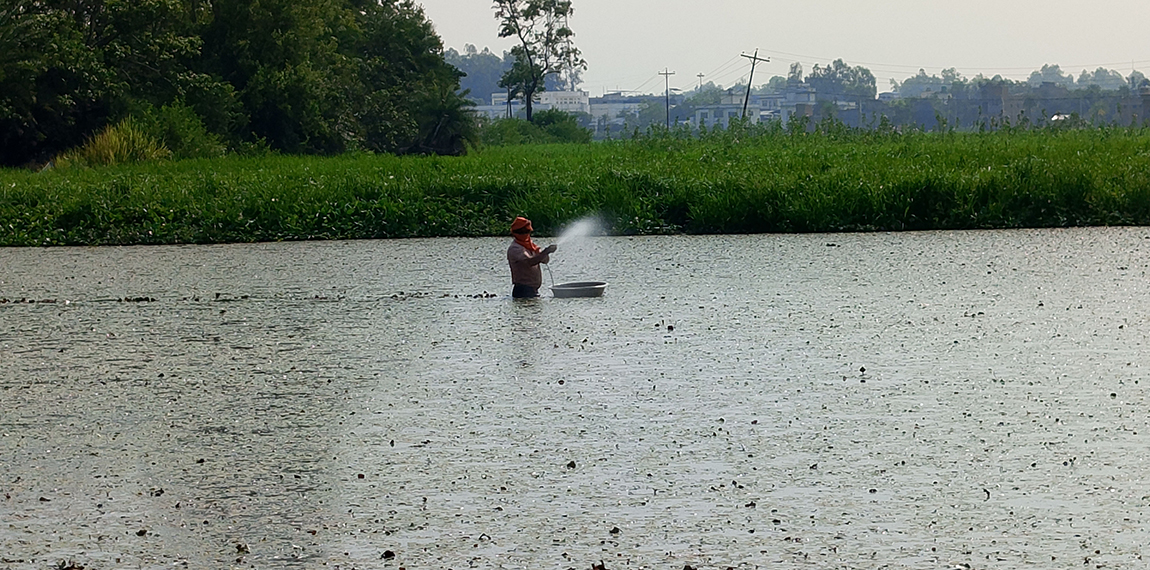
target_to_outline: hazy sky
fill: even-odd
[[[688,89],[698,84],[700,78],[730,87],[750,72],[749,61],[738,56],[758,50],[772,61],[756,67],[754,82],[757,86],[773,75],[786,75],[791,63],[799,61],[807,74],[815,63],[824,65],[840,57],[849,65],[863,65],[874,73],[880,93],[889,90],[890,79],[903,80],[923,68],[931,75],[953,66],[964,76],[984,75],[1023,79],[1044,64],[1056,64],[1077,76],[1084,69],[1113,68],[1127,75],[1135,68],[1150,76],[1150,0],[795,0],[788,2],[757,0],[573,0],[575,12],[570,21],[577,45],[588,63],[582,87],[594,96],[613,90],[663,91],[664,79],[657,74],[665,69],[675,72],[670,87]],[[498,38],[498,27],[490,0],[420,0],[446,46],[462,50],[467,43],[499,53],[511,47],[510,41]]]

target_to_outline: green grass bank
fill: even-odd
[[[205,243],[293,240],[505,235],[508,222],[516,215],[528,215],[543,234],[585,215],[598,212],[616,234],[807,232],[1035,227],[1094,225],[1150,225],[1150,130],[1113,128],[1097,130],[1041,130],[983,133],[885,133],[838,131],[793,134],[778,130],[718,132],[692,138],[670,134],[594,144],[487,148],[463,157],[403,157],[360,155],[330,158],[278,156],[154,162],[94,169],[59,169],[40,172],[0,170],[0,246]]]

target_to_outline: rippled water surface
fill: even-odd
[[[0,249],[0,569],[43,569],[70,560],[89,568],[591,568],[821,568],[1145,568],[1150,550],[1150,476],[1148,228],[992,232],[710,237],[595,238],[563,247],[552,265],[555,281],[608,280],[603,298],[511,301],[502,239],[430,240],[136,248]]]

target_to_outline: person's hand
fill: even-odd
[[[556,251],[557,249],[557,245],[553,244],[548,246],[543,250],[543,254],[550,254]]]

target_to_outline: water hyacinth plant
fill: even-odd
[[[813,132],[764,127],[684,136],[673,131],[605,143],[490,147],[463,157],[402,157],[362,154],[330,158],[274,156],[150,162],[88,169],[0,172],[0,245],[248,242],[253,241],[503,235],[513,216],[528,215],[544,235],[590,213],[600,213],[614,234],[875,231],[1150,224],[1150,130],[1120,128],[1015,130],[981,133],[900,133],[818,128]]]

